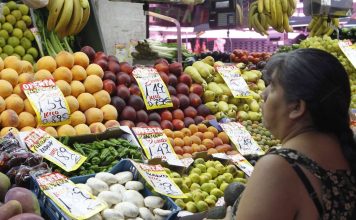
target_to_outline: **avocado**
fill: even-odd
[[[245,188],[245,185],[238,182],[234,182],[230,184],[229,184],[225,190],[224,193],[224,198],[226,206],[232,206],[239,197]]]

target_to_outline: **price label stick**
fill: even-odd
[[[173,165],[184,166],[184,164],[179,160],[177,155],[175,154],[174,150],[167,137],[163,132],[161,128],[153,127],[142,128],[138,127],[131,128],[136,136],[146,155],[148,159],[156,158],[160,158],[165,161]]]
[[[67,172],[73,171],[79,168],[83,164],[86,159],[86,157],[74,151],[61,143],[47,133],[41,129],[32,129],[28,134],[24,136],[20,135],[21,138],[23,138],[23,143],[25,143],[30,150],[42,156],[48,160],[55,164]]]
[[[132,161],[135,166],[142,176],[146,181],[149,184],[153,187],[155,191],[159,193],[167,196],[173,198],[187,198],[181,190],[170,177],[165,171],[163,167],[160,165],[150,165],[139,163],[134,162]]]
[[[234,97],[241,98],[252,98],[249,88],[246,82],[241,75],[241,73],[239,69],[234,65],[226,65],[217,67],[218,72],[224,80]]]
[[[43,192],[66,214],[70,217],[74,219],[85,219],[89,218],[103,210],[107,207],[106,203],[98,199],[88,192],[78,188],[75,184],[66,177],[59,173],[55,172],[53,173],[45,174],[35,178],[40,187]]]
[[[257,143],[251,136],[244,126],[237,122],[230,122],[228,123],[219,123],[222,128],[237,148],[238,151],[243,155],[256,154],[260,155],[264,154],[264,151],[259,147]]]
[[[21,88],[24,92],[30,102],[31,105],[36,113],[38,124],[42,126],[53,126],[65,124],[70,122],[70,112],[68,104],[65,99],[60,89],[56,85],[54,81],[50,79],[46,80],[38,81],[27,83],[21,84]]]
[[[356,67],[356,45],[353,45],[351,41],[349,40],[345,40],[343,41],[339,41],[338,44],[340,48],[344,54],[353,66],[355,69]]]
[[[158,73],[156,69],[147,67],[138,67],[133,71],[133,75],[137,82],[144,100],[147,110],[165,108],[170,107],[174,107],[169,93],[167,88],[165,84]]]
[[[253,172],[254,168],[241,154],[236,154],[234,155],[227,155],[228,158],[238,167],[243,171],[246,175],[251,176],[252,172]]]

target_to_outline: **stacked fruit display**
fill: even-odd
[[[349,76],[351,87],[352,93],[351,108],[356,108],[356,71],[352,64],[344,54],[340,48],[338,44],[338,40],[336,39],[332,40],[329,36],[326,36],[322,37],[310,37],[300,43],[300,48],[314,48],[321,49],[327,51],[335,56],[341,63],[343,65]]]
[[[38,58],[38,51],[33,45],[35,39],[33,34],[29,28],[32,23],[31,17],[29,15],[29,9],[26,5],[22,4],[18,4],[13,1],[8,1],[2,8],[2,14],[0,17],[0,56],[3,60],[9,55],[16,56],[20,59],[28,61],[34,64],[34,60]]]
[[[225,132],[219,132],[215,127],[202,124],[194,125],[196,124],[191,124],[188,128],[184,128],[178,131],[173,131],[169,129],[164,129],[164,132],[167,136],[171,144],[174,148],[175,153],[177,154],[179,158],[190,157],[195,153],[207,151],[208,154],[221,153],[235,154],[236,152],[231,145],[229,138]]]
[[[109,104],[111,100],[110,96],[103,88],[102,78],[104,73],[101,67],[95,64],[89,64],[89,60],[85,53],[79,52],[73,54],[66,52],[61,52],[55,58],[48,56],[40,58],[36,64],[37,72],[34,73],[32,66],[29,62],[20,60],[15,56],[8,56],[4,61],[0,60],[1,73],[0,88],[1,124],[2,128],[1,133],[3,135],[11,128],[16,128],[22,131],[29,130],[37,126],[37,122],[35,113],[29,101],[19,86],[23,83],[30,82],[38,80],[53,79],[65,97],[71,112],[71,120],[70,124],[63,125],[56,128],[50,127],[46,127],[46,131],[54,136],[69,136],[101,132],[107,128],[118,125],[116,108]]]
[[[330,36],[334,31],[336,29],[339,27],[339,19],[337,18],[330,18],[323,16],[313,16],[307,28],[310,32],[309,35],[310,37],[317,36]]]
[[[234,182],[247,183],[243,172],[237,169],[235,165],[229,165],[225,166],[219,161],[210,160],[205,162],[203,158],[199,158],[194,161],[194,164],[191,168],[188,175],[181,175],[175,172],[171,172],[170,176],[185,194],[187,198],[175,200],[176,204],[180,206],[183,209],[194,213],[206,211],[210,208],[214,207],[218,199],[224,196],[224,191],[230,183]]]
[[[202,86],[198,84],[192,83],[192,78],[187,74],[182,73],[182,65],[179,63],[168,64],[167,60],[161,59],[156,61],[154,67],[158,72],[167,87],[172,99],[173,107],[168,109],[147,111],[142,96],[141,91],[138,86],[135,79],[132,75],[133,67],[129,64],[125,62],[119,63],[115,57],[110,55],[108,56],[102,52],[95,52],[91,47],[85,47],[81,50],[86,53],[92,62],[102,67],[104,71],[103,82],[103,88],[112,96],[111,103],[117,110],[119,114],[118,119],[121,125],[126,125],[130,127],[137,126],[158,126],[164,128],[178,130],[188,126],[193,123],[197,124],[206,119],[214,118],[211,114],[210,110],[202,103],[201,97],[204,91]]]
[[[234,63],[243,63],[248,65],[249,69],[263,69],[265,65],[267,60],[269,59],[271,55],[270,53],[262,52],[263,53],[257,52],[253,52],[249,53],[249,52],[245,50],[235,49],[230,55],[230,61]]]

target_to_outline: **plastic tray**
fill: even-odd
[[[60,209],[56,204],[41,191],[36,181],[33,179],[31,182],[31,187],[32,191],[36,194],[40,204],[40,207],[42,211],[44,216],[52,220],[69,220],[70,218],[63,212]],[[115,174],[122,171],[129,171],[133,172],[134,180],[140,180],[138,181],[144,182],[144,179],[136,169],[130,160],[126,159],[123,159],[108,172]],[[177,206],[171,198],[164,196],[160,196],[165,200],[165,204],[163,209],[168,209],[172,211],[172,214],[165,219],[169,220],[174,220],[181,209],[179,206]],[[95,174],[90,174],[92,175],[78,176],[69,179],[75,183],[84,183],[90,178],[95,176]],[[145,187],[141,192],[144,197],[151,195],[153,195],[153,193]]]

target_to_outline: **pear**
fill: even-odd
[[[240,99],[239,98],[231,97],[233,96],[229,97],[228,103],[232,104],[237,105],[240,103]]]
[[[249,109],[254,112],[259,112],[260,110],[260,106],[256,100],[253,100],[249,105]]]
[[[223,83],[220,83],[218,84],[219,86],[222,90],[224,95],[231,96],[232,94],[230,89],[227,85]]]
[[[217,96],[223,95],[223,91],[219,86],[217,83],[213,82],[209,82],[208,85],[208,90],[210,90],[214,92]]]
[[[213,195],[217,197],[218,198],[222,197],[224,195],[223,191],[219,190],[221,189],[216,188],[214,189],[210,192],[210,195]]]
[[[208,204],[204,201],[198,201],[196,204],[196,206],[199,212],[203,212],[209,209],[209,208]]]
[[[212,56],[208,56],[206,57],[202,60],[202,61],[207,64],[211,66],[214,66],[215,61],[213,57]]]
[[[220,74],[216,74],[214,77],[214,82],[217,83],[225,83],[224,79],[222,78]]]
[[[224,101],[219,101],[218,103],[218,107],[219,111],[224,112],[224,113],[228,111],[229,109],[229,108],[228,104]]]
[[[213,116],[215,116],[217,120],[220,120],[227,117],[224,112],[218,112]]]
[[[220,185],[219,189],[224,192],[226,188],[227,188],[229,184],[225,182],[224,182]]]
[[[232,103],[228,104],[229,110],[233,110],[237,111],[237,106],[234,104],[230,104]]]
[[[217,111],[218,113],[219,108],[218,110],[218,103],[213,101],[209,102],[205,103],[205,104],[214,115]]]
[[[243,111],[239,111],[237,114],[237,119],[243,121],[245,121],[249,119],[249,116],[247,112]]]
[[[261,113],[254,112],[250,111],[248,111],[248,118],[253,121],[258,121],[260,120],[262,116]]]
[[[205,103],[209,102],[214,101],[216,96],[215,92],[214,92],[210,90],[206,90],[203,95],[203,99]]]
[[[266,86],[265,87],[265,82],[261,79],[260,78],[257,82],[257,85],[260,90],[264,90]]]
[[[236,118],[237,114],[236,110],[232,109],[229,109],[226,115],[230,118]]]
[[[193,213],[196,213],[198,210],[195,204],[196,203],[189,201],[191,202],[187,202],[186,205],[186,210]]]
[[[181,209],[186,209],[186,206],[185,202],[181,199],[176,199],[175,202]]]
[[[196,202],[201,201],[205,199],[202,192],[200,190],[196,190],[192,192],[192,197],[194,202]]]

